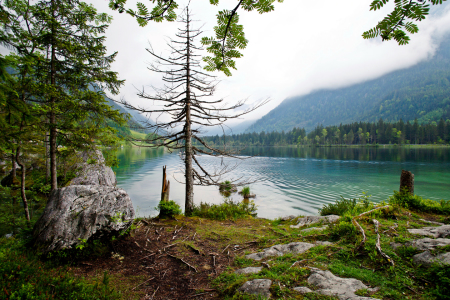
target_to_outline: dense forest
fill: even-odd
[[[407,69],[396,71],[376,79],[344,88],[333,90],[320,90],[307,95],[286,99],[277,107],[248,128],[246,133],[257,132],[287,131],[295,128],[305,128],[308,132],[314,129],[317,124],[330,125],[347,124],[357,121],[376,122],[381,118],[387,122],[396,122],[401,119],[405,121],[412,121],[417,117],[420,124],[434,121],[438,122],[440,118],[450,119],[450,38],[448,37],[442,41],[440,46],[432,58]]]
[[[218,135],[214,136],[205,137],[205,140],[216,145],[225,143],[232,146],[273,146],[294,145],[298,144],[303,145],[355,145],[378,144],[446,144],[450,143],[450,120],[445,121],[441,118],[438,122],[433,121],[426,124],[420,124],[416,118],[413,122],[407,121],[406,123],[402,120],[392,123],[385,122],[381,118],[377,123],[361,122],[355,122],[350,124],[335,126],[326,126],[320,125],[315,128],[309,133],[303,128],[294,128],[289,131],[276,132],[246,133],[222,137]]]

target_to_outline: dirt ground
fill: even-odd
[[[219,295],[211,286],[211,280],[233,263],[235,256],[243,253],[244,249],[249,250],[256,246],[250,242],[243,245],[226,244],[229,238],[215,233],[202,235],[196,232],[195,222],[185,218],[182,220],[141,220],[137,222],[137,228],[133,230],[129,236],[112,243],[113,251],[112,255],[79,262],[72,270],[77,275],[89,278],[99,276],[107,269],[112,278],[112,282],[124,295],[126,299],[218,299]],[[221,222],[221,226],[234,225],[231,221]]]

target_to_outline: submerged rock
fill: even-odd
[[[266,298],[270,298],[270,292],[269,290],[272,283],[272,281],[268,279],[253,279],[255,280],[248,281],[243,284],[238,290],[244,293],[256,295],[259,295]]]
[[[311,268],[311,273],[308,279],[308,283],[312,285],[317,286],[319,289],[313,292],[320,294],[337,297],[343,300],[373,300],[376,298],[358,296],[354,293],[358,290],[365,289],[370,292],[374,292],[378,290],[377,288],[372,289],[364,284],[359,280],[352,278],[341,278],[336,276],[329,271],[316,268]],[[304,291],[308,291],[305,288]]]
[[[50,196],[47,205],[43,214],[34,227],[34,234],[35,242],[39,249],[43,253],[71,248],[84,242],[94,236],[99,237],[112,235],[128,228],[132,223],[134,216],[134,211],[131,200],[127,193],[122,189],[109,186],[91,185],[87,186],[77,185],[54,190]]]
[[[307,251],[311,248],[315,246],[314,244],[302,242],[294,242],[292,243],[275,245],[269,248],[264,249],[262,252],[246,255],[246,258],[250,259],[259,260],[272,256],[281,256],[287,253],[299,254]]]
[[[289,227],[294,228],[301,228],[299,227],[310,225],[321,222],[326,223],[330,223],[335,222],[339,220],[340,216],[334,215],[330,215],[326,216],[308,216],[298,219],[298,221],[297,225],[292,225]]]

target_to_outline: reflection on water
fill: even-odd
[[[222,180],[243,176],[258,182],[251,184],[251,192],[257,195],[255,202],[258,206],[258,216],[272,218],[293,214],[317,214],[317,210],[325,203],[334,202],[341,195],[345,197],[357,197],[365,190],[371,195],[373,201],[386,200],[394,190],[398,190],[401,169],[412,171],[415,175],[415,193],[424,197],[434,199],[449,199],[450,185],[450,147],[432,148],[322,148],[272,147],[250,147],[241,152],[242,156],[259,156],[239,161],[240,165],[230,175]],[[171,154],[161,149],[135,148],[128,147],[119,150],[118,155],[121,164],[115,170],[119,186],[128,191],[139,216],[156,215],[155,208],[159,201],[162,182],[162,166],[167,165],[168,178],[171,182],[170,197],[184,207],[184,185],[178,182],[183,180],[182,170],[184,166],[176,152]],[[219,203],[224,200],[216,187],[204,187],[194,186],[194,202],[199,202]],[[201,162],[209,171],[221,164],[220,158],[200,157]],[[231,196],[236,200],[242,200],[242,196],[236,193]],[[235,159],[226,159],[224,163],[235,163]]]

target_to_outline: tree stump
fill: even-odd
[[[166,178],[166,166],[163,166],[163,180],[161,196],[161,201],[167,201],[169,200],[170,184],[170,180],[169,182]]]
[[[405,192],[409,192],[412,195],[414,195],[414,174],[412,174],[412,172],[404,170],[402,170],[400,180],[400,190],[399,190],[401,193],[405,191]]]

